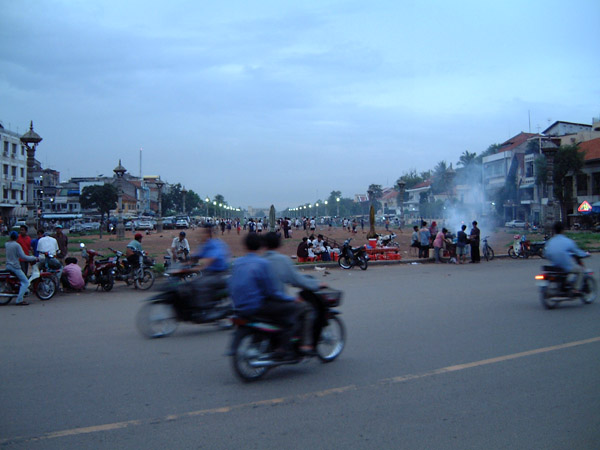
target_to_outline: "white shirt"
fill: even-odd
[[[172,244],[172,248],[175,248],[177,252],[178,251],[187,250],[188,252],[190,251],[190,247],[188,242],[186,238],[185,237],[182,241],[177,237],[176,236],[173,240]]]
[[[41,254],[47,253],[51,256],[56,256],[59,250],[58,244],[55,238],[48,236],[44,236],[38,240],[37,251]]]

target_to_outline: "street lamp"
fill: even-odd
[[[315,205],[316,208],[315,217],[318,217],[318,210],[319,204],[318,201]]]
[[[205,199],[206,213],[206,218],[208,218],[208,206],[210,202],[210,200],[207,196]]]
[[[158,190],[158,210],[157,231],[159,233],[163,231],[162,205],[162,189],[165,183],[158,179],[155,183],[156,186]]]
[[[555,210],[553,189],[554,179],[553,181],[554,163],[554,158],[558,149],[554,144],[550,142],[549,145],[543,145],[547,142],[542,141],[542,150],[547,162],[547,178],[546,182],[548,191],[547,196],[546,218],[545,223],[545,231],[547,235],[551,235],[555,219]]]
[[[338,197],[336,198],[337,206],[337,217],[339,220],[339,206],[340,198]]]
[[[31,120],[29,131],[20,137],[20,141],[27,148],[27,180],[26,178],[27,188],[26,197],[27,217],[26,224],[27,224],[30,236],[36,236],[36,232],[34,231],[35,221],[34,212],[36,207],[34,200],[34,178],[33,174],[35,162],[35,152],[37,145],[43,140],[38,134],[33,131],[33,124]]]
[[[217,202],[215,201],[211,202],[213,203],[213,217],[216,217],[217,216],[216,209]]]
[[[404,210],[403,208],[405,188],[406,187],[406,183],[404,180],[400,179],[397,183],[399,193],[400,205],[400,226],[402,226],[404,219]]]
[[[186,211],[186,207],[185,202],[186,204],[186,197],[187,191],[184,186],[181,192],[182,192],[183,199],[182,197],[183,205],[183,215],[185,215]]]
[[[123,211],[123,207],[122,200],[123,195],[122,180],[126,170],[121,164],[121,160],[119,160],[119,165],[112,171],[117,175],[118,204],[118,218],[116,230],[118,239],[124,239]]]

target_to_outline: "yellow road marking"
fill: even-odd
[[[600,336],[593,338],[511,354],[468,363],[455,365],[417,374],[410,374],[381,380],[374,384],[362,386],[351,385],[292,396],[258,401],[240,404],[169,415],[158,419],[147,419],[133,420],[93,426],[76,428],[48,433],[33,437],[18,437],[6,439],[0,439],[0,444],[10,444],[45,440],[63,437],[110,431],[147,424],[174,421],[189,417],[193,417],[218,414],[224,414],[239,410],[261,406],[271,406],[294,401],[300,401],[327,396],[379,385],[397,383],[420,379],[427,377],[464,370],[550,352],[561,350],[578,346],[600,342]]]

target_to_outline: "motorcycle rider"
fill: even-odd
[[[30,304],[22,299],[29,286],[28,278],[22,270],[20,260],[31,262],[35,262],[39,260],[38,257],[25,255],[21,246],[17,243],[18,235],[17,231],[10,231],[10,240],[6,242],[5,246],[6,252],[6,269],[14,274],[20,281],[20,287],[18,295],[15,304],[25,306]]]
[[[573,240],[563,235],[564,227],[561,221],[557,221],[553,226],[554,236],[544,245],[545,257],[551,261],[553,265],[558,267],[569,274],[574,274],[575,278],[573,284],[573,288],[576,294],[580,292],[581,284],[583,277],[584,267],[575,260],[574,256],[582,258],[590,255],[579,248]]]
[[[287,294],[285,286],[287,284],[311,291],[315,291],[326,286],[315,279],[301,274],[296,270],[290,258],[276,251],[281,242],[280,236],[276,233],[270,232],[265,235],[264,243],[268,250],[263,256],[271,264],[271,268],[274,276],[273,281],[277,290]],[[302,318],[302,329],[303,343],[299,349],[306,354],[314,351],[313,338],[313,325],[316,315],[314,306],[305,301],[300,300],[300,314]]]
[[[294,325],[300,310],[299,303],[292,297],[288,296],[277,288],[276,282],[277,278],[273,272],[271,263],[257,254],[261,244],[261,237],[254,233],[249,233],[244,240],[248,253],[244,256],[236,259],[233,266],[232,275],[229,281],[229,288],[231,297],[238,314],[245,316],[259,315],[268,317],[283,325],[279,346],[275,351],[274,357],[278,359],[292,359],[293,355],[289,350],[289,343],[294,331]]]
[[[189,242],[186,238],[186,234],[184,231],[180,231],[179,236],[173,239],[171,247],[171,251],[175,259],[178,260],[186,261],[188,257],[190,250]]]
[[[139,265],[139,258],[138,254],[142,252],[143,250],[141,243],[144,236],[140,233],[136,233],[133,240],[128,243],[126,249],[126,256],[129,263],[133,268],[137,268]]]

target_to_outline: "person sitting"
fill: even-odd
[[[186,238],[186,233],[183,231],[181,231],[178,237],[175,237],[172,242],[171,249],[173,255],[176,261],[185,261],[188,259],[188,255],[190,251],[189,241]]]
[[[574,274],[575,278],[573,282],[573,288],[577,293],[581,292],[581,282],[583,278],[584,267],[576,261],[574,257],[582,258],[590,255],[578,247],[574,241],[563,235],[564,227],[561,222],[556,222],[553,226],[555,236],[546,242],[544,249],[545,258],[549,259],[553,265],[558,267],[568,274]]]
[[[257,254],[262,244],[260,236],[254,233],[249,233],[245,239],[245,245],[248,252],[245,256],[236,259],[234,263],[231,276],[229,280],[229,292],[235,308],[238,314],[245,317],[262,316],[273,320],[282,325],[283,329],[279,345],[275,350],[275,357],[283,359],[292,358],[289,345],[300,310],[299,303],[292,297],[287,295],[277,288],[276,280],[277,278],[273,272],[271,263]]]
[[[64,290],[69,291],[82,291],[85,287],[85,281],[84,281],[81,268],[77,264],[77,259],[73,257],[66,257],[65,260],[65,265],[62,273],[61,280]]]
[[[139,265],[139,255],[143,250],[141,243],[144,236],[140,233],[136,233],[133,240],[128,243],[126,249],[126,256],[129,263],[133,268],[137,268]]]
[[[268,232],[265,236],[264,242],[267,250],[263,257],[271,264],[271,268],[274,275],[274,283],[277,290],[287,294],[286,289],[287,284],[312,292],[326,286],[320,283],[314,278],[300,274],[289,257],[282,254],[276,251],[280,246],[281,240],[280,236],[272,232]],[[299,350],[308,354],[314,350],[313,325],[316,316],[314,306],[306,302],[302,301],[299,308],[302,317],[301,324],[303,340]]]
[[[314,244],[310,243],[308,245],[308,254],[307,261],[312,262],[313,262],[316,260],[316,256],[314,252],[313,245]]]
[[[301,242],[300,243],[297,248],[297,254],[298,262],[306,262],[308,257],[308,245],[307,243],[308,239],[307,237],[303,237]]]

